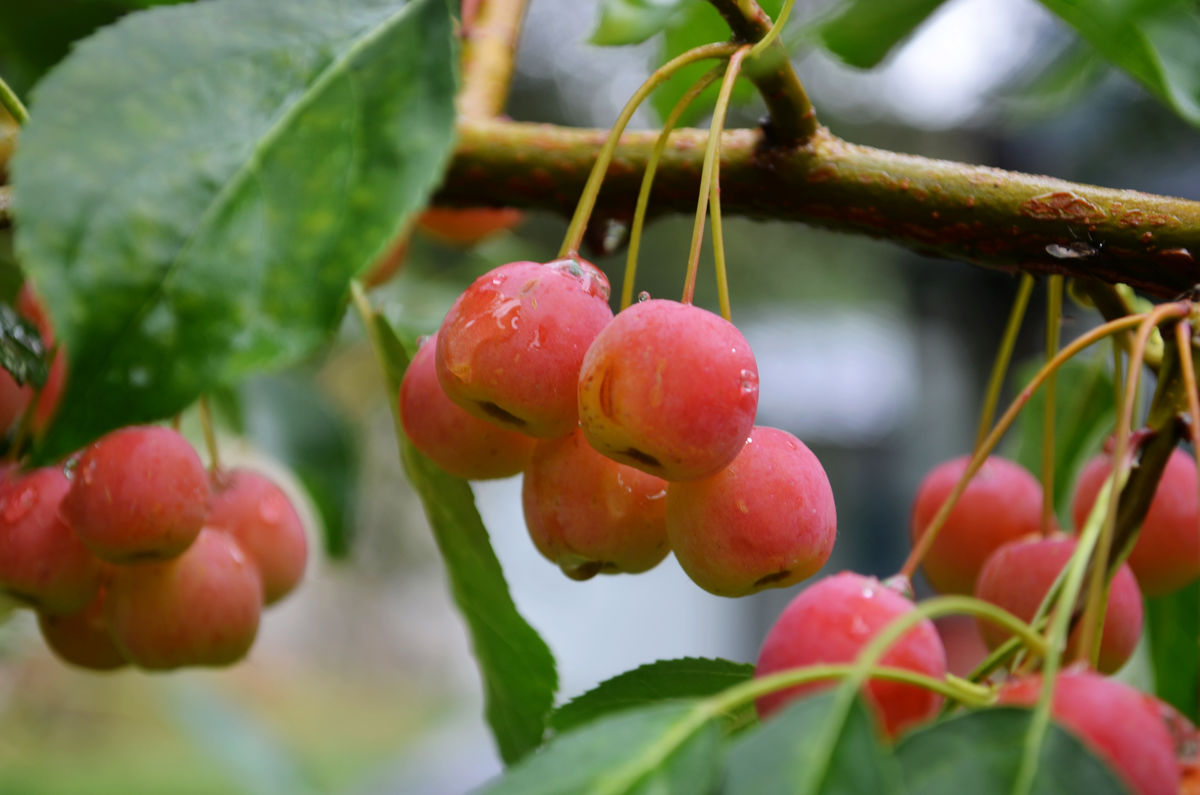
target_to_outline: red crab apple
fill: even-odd
[[[1150,596],[1160,596],[1179,589],[1200,575],[1200,500],[1198,496],[1196,464],[1192,456],[1177,448],[1169,457],[1141,527],[1141,531],[1127,561],[1144,593]],[[1082,528],[1101,488],[1111,471],[1111,456],[1098,456],[1087,463],[1081,473],[1072,504],[1072,514],[1076,529]]]
[[[1121,682],[1084,670],[1067,670],[1055,680],[1051,708],[1053,718],[1077,736],[1114,770],[1136,795],[1176,795],[1180,790],[1180,767],[1176,759],[1174,743],[1163,719],[1159,701]],[[1007,682],[998,693],[998,703],[1033,707],[1040,697],[1042,682],[1041,675],[1033,675]]]
[[[812,576],[829,558],[836,536],[836,513],[833,492],[819,460],[799,439],[781,430],[762,426],[753,428],[741,452],[728,466],[707,478],[670,484],[667,490],[667,533],[679,564],[699,586],[718,595],[741,596],[769,587],[788,587]]]
[[[994,455],[986,459],[961,496],[922,562],[925,576],[934,588],[944,593],[972,594],[976,580],[987,558],[1003,543],[1040,531],[1043,489],[1034,476],[1017,463]],[[910,535],[913,545],[917,543],[970,463],[968,455],[944,462],[929,472],[918,489],[911,516]]]
[[[447,397],[437,378],[434,361],[437,339],[435,335],[423,342],[406,371],[399,391],[399,411],[405,434],[415,447],[445,471],[457,477],[470,480],[504,478],[520,473],[529,462],[536,442],[533,438],[472,415]]]
[[[606,458],[591,448],[578,429],[571,436],[538,442],[523,479],[522,498],[527,527],[537,549],[573,579],[586,579],[598,573],[644,572],[661,562],[669,552],[665,525],[666,481]]]
[[[304,525],[286,493],[266,475],[250,469],[237,468],[215,476],[211,506],[206,521],[208,526],[224,530],[235,539],[257,568],[261,578],[265,605],[273,604],[291,592],[299,583],[303,576],[307,559],[307,539]]]
[[[417,223],[422,232],[444,244],[467,247],[473,246],[494,235],[516,226],[524,217],[522,211],[512,208],[498,208],[482,207],[468,208],[430,207],[419,215]]]
[[[447,395],[471,414],[532,436],[552,439],[570,434],[578,423],[576,395],[580,364],[594,337],[612,320],[607,277],[593,265],[575,256],[546,263],[516,262],[495,268],[477,279],[452,305],[438,333],[435,362],[438,379]]]
[[[801,591],[784,610],[767,635],[754,674],[760,676],[814,664],[853,662],[867,643],[894,620],[914,609],[913,603],[873,578],[848,571],[820,580]],[[865,687],[865,697],[888,736],[892,736],[934,717],[942,701],[941,696],[918,686],[872,678]],[[880,665],[903,668],[940,679],[946,674],[946,656],[933,622],[923,619],[904,633],[881,658]],[[763,695],[756,703],[759,715],[764,719],[791,701],[832,685],[821,681]]]
[[[66,372],[66,363],[63,351],[59,347],[51,361],[45,381],[33,407],[31,426],[34,431],[40,431],[47,427],[59,403],[65,382]],[[8,371],[0,368],[0,430],[11,427],[25,411],[35,394],[32,385],[19,385]],[[54,330],[42,305],[35,295],[30,284],[26,282],[18,293],[16,305],[19,314],[35,325],[47,350],[54,348],[55,342]]]
[[[107,612],[113,639],[123,654],[136,665],[150,670],[166,670],[188,665],[222,666],[232,664],[246,655],[255,639],[263,602],[263,588],[258,571],[250,557],[227,532],[205,527],[185,553],[171,560],[120,567],[113,576]]]
[[[208,506],[209,491],[207,475],[197,453],[183,436],[168,428],[156,426],[128,426],[105,435],[84,450],[77,461],[70,489],[62,503],[63,517],[98,557],[116,563],[172,557],[185,551],[202,527]]]
[[[0,588],[43,611],[51,613],[70,613],[80,610],[92,600],[100,583],[100,563],[59,515],[59,507],[71,484],[59,468],[46,467],[0,482]]]
[[[57,615],[40,612],[38,617],[41,633],[48,646],[59,658],[69,663],[83,668],[100,671],[112,670],[126,666],[130,663],[116,646],[109,631],[106,613],[106,604],[108,600],[108,585],[102,585],[91,603],[76,613]]]
[[[1011,542],[1000,547],[987,561],[978,579],[975,596],[1003,608],[1024,621],[1031,621],[1040,603],[1074,552],[1077,542],[1074,537],[1057,534],[1049,537],[1032,537]],[[1112,581],[1107,606],[1098,662],[1099,671],[1109,673],[1118,670],[1132,654],[1141,635],[1143,622],[1142,594],[1128,565],[1123,565]],[[1010,633],[991,623],[980,619],[980,630],[986,644],[992,650],[1008,639]],[[1074,656],[1078,627],[1069,640],[1067,657]]]
[[[637,303],[622,312],[598,335],[587,352],[578,380],[579,421],[590,444],[608,457],[671,481],[694,480],[712,475],[729,464],[741,450],[753,425],[758,401],[758,370],[752,351],[735,325],[699,307],[657,298]]]

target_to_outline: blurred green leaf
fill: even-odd
[[[1114,386],[1103,349],[1072,358],[1058,370],[1056,396],[1054,468],[1054,503],[1059,517],[1066,514],[1078,473],[1089,458],[1098,451],[1102,442],[1112,431],[1115,420]],[[1023,409],[1010,438],[1013,447],[1011,457],[1036,474],[1041,470],[1042,425],[1045,401],[1045,387],[1036,392]],[[1040,358],[1017,367],[1010,380],[1014,388],[1024,387],[1044,363]]]
[[[445,565],[454,599],[467,624],[484,687],[485,713],[503,759],[511,765],[542,743],[558,684],[554,657],[539,635],[518,612],[467,483],[447,474],[413,447],[404,436],[397,419],[397,437],[405,470],[423,505]],[[385,319],[367,309],[368,332],[385,369],[388,395],[396,395],[411,356]]]
[[[1200,7],[1192,0],[1041,0],[1042,4],[1073,27],[1077,33],[1105,58],[1126,72],[1190,123],[1200,126]]]
[[[1010,795],[1020,766],[1032,713],[1026,709],[1000,707],[967,713],[912,732],[901,740],[896,753],[903,771],[903,782],[909,793],[959,795],[967,791],[973,795]],[[1043,743],[1038,768],[1030,791],[1031,795],[1117,795],[1128,792],[1111,770],[1074,736],[1055,725],[1051,725]]]
[[[696,715],[705,709],[695,701],[652,705],[610,715],[553,738],[542,750],[508,771],[504,777],[482,791],[482,795],[584,795],[588,793],[641,793],[659,795],[690,795],[712,792],[722,748],[721,731],[716,719],[698,720]]]
[[[717,11],[706,2],[692,2],[683,6],[679,13],[673,16],[667,26],[659,57],[660,64],[696,46],[729,40],[731,35],[728,27]],[[661,118],[665,118],[694,82],[713,66],[711,62],[700,62],[682,68],[657,89],[651,99],[652,106]],[[679,125],[684,126],[695,122],[710,112],[715,103],[719,87],[719,81],[704,91],[680,118]],[[740,80],[735,86],[732,102],[744,104],[756,96],[752,85],[747,80]],[[758,4],[774,19],[779,13],[783,0],[764,0]]]
[[[1029,66],[1008,85],[998,90],[996,100],[1006,119],[1015,116],[1025,119],[1048,117],[1059,113],[1088,94],[1112,67],[1100,57],[1093,48],[1081,41],[1075,40],[1069,46],[1052,53]]]
[[[214,385],[294,362],[323,343],[337,326],[348,280],[374,260],[435,186],[453,143],[455,54],[445,0],[312,0],[300,4],[265,0],[212,0],[132,14],[81,43],[33,92],[31,116],[12,164],[17,214],[17,251],[22,265],[38,284],[70,358],[67,392],[40,454],[45,459],[78,447],[115,426],[172,416]]]
[[[346,419],[309,379],[297,374],[257,376],[244,383],[240,391],[242,433],[258,447],[293,471],[313,500],[321,519],[325,550],[333,558],[348,556],[352,540],[359,459],[353,430]]]
[[[865,69],[876,66],[901,42],[911,35],[946,0],[851,0],[832,18],[820,25],[819,34],[824,46],[849,65]]]
[[[767,719],[760,728],[748,732],[730,749],[728,776],[723,792],[730,795],[856,795],[860,793],[900,793],[898,766],[880,740],[875,720],[857,697],[841,726],[831,727],[830,720],[835,691],[825,690],[811,697],[795,701],[778,714]],[[830,729],[838,731],[837,741],[828,763],[817,759],[818,737]],[[813,778],[813,766],[822,764],[824,769]]]
[[[671,18],[681,7],[683,0],[603,0],[600,7],[600,15],[595,29],[589,39],[590,43],[602,46],[620,46],[640,43],[663,31]]]
[[[1156,695],[1194,722],[1200,722],[1200,630],[1200,579],[1173,593],[1159,597],[1146,597],[1145,624],[1153,670]]]
[[[711,695],[748,680],[753,676],[754,666],[720,659],[684,658],[657,661],[620,674],[599,684],[593,689],[573,699],[556,710],[550,721],[551,728],[558,732],[569,731],[583,724],[619,711],[665,701],[674,701]],[[743,709],[753,715],[753,705],[748,705]]]

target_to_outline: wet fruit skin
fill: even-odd
[[[992,455],[984,463],[967,487],[922,562],[922,568],[929,583],[941,593],[973,594],[980,570],[990,555],[1004,543],[1040,531],[1043,489],[1034,476],[1017,463]],[[911,517],[910,538],[915,546],[968,465],[969,456],[963,456],[946,462],[932,469],[919,486]]]
[[[215,476],[211,505],[206,524],[229,533],[253,562],[259,573],[263,588],[264,604],[270,605],[280,600],[298,585],[305,572],[308,544],[303,522],[285,492],[267,476],[251,469],[237,468]]]
[[[829,558],[836,536],[836,510],[832,490],[819,460],[799,439],[781,430],[762,426],[753,428],[740,454],[724,469],[705,479],[670,484],[667,490],[667,533],[679,564],[700,587],[722,596],[741,596],[769,587],[788,587],[813,575]]]
[[[66,362],[64,352],[59,348],[51,361],[46,378],[33,409],[31,427],[36,432],[46,429],[56,410],[65,384],[66,372]],[[8,371],[0,368],[0,429],[11,428],[24,412],[35,394],[32,385],[19,385]],[[44,309],[27,281],[18,293],[16,307],[20,315],[35,325],[47,350],[54,348],[55,342],[54,330]]]
[[[492,236],[516,226],[523,220],[523,212],[513,208],[497,208],[483,207],[467,208],[431,207],[422,212],[417,221],[419,228],[427,235],[445,244],[468,247],[475,245]]]
[[[78,612],[62,615],[38,614],[40,632],[49,647],[61,660],[86,669],[100,671],[113,670],[128,666],[129,662],[115,645],[109,632],[106,611],[108,596],[107,586],[101,586],[91,603]]]
[[[571,436],[538,442],[522,483],[522,499],[527,528],[538,551],[574,579],[586,579],[598,573],[643,572],[660,563],[669,552],[665,523],[666,481],[608,459],[591,448],[578,429]]]
[[[1121,682],[1085,670],[1072,670],[1061,673],[1055,683],[1051,712],[1054,719],[1075,734],[1116,772],[1136,795],[1175,795],[1179,790],[1180,770],[1171,736],[1163,722],[1157,700]],[[998,693],[998,704],[1031,706],[1039,700],[1042,678],[1035,675],[1008,682]]]
[[[184,551],[200,531],[208,506],[209,491],[207,474],[196,452],[182,436],[169,428],[154,426],[129,426],[109,433],[84,450],[76,463],[71,487],[62,503],[62,515],[96,556],[115,563],[174,557]]]
[[[453,304],[439,330],[435,361],[438,379],[449,398],[474,415],[537,438],[555,438],[571,434],[578,421],[576,394],[580,365],[591,341],[612,319],[607,278],[593,265],[576,257],[546,263],[516,262],[503,265],[479,277]]]
[[[399,411],[405,434],[415,447],[449,474],[468,480],[477,480],[510,477],[522,471],[529,462],[536,442],[533,438],[472,415],[448,398],[437,379],[434,360],[437,339],[435,335],[423,343],[405,372],[399,394]]]
[[[1198,495],[1196,466],[1193,457],[1178,448],[1169,457],[1142,525],[1140,533],[1127,561],[1144,593],[1149,596],[1160,596],[1177,590],[1200,576],[1200,499]],[[1111,459],[1107,456],[1098,456],[1087,463],[1081,473],[1072,504],[1072,514],[1076,529],[1082,528],[1100,490],[1111,469]]]
[[[43,611],[54,613],[70,613],[81,609],[93,599],[100,582],[100,563],[59,515],[60,503],[71,485],[59,468],[45,467],[0,483],[0,588]]]
[[[816,582],[800,592],[787,606],[767,635],[756,668],[755,676],[821,663],[848,663],[854,661],[864,646],[890,622],[914,609],[912,602],[883,585],[876,579],[847,571]],[[918,686],[872,679],[865,688],[865,696],[889,738],[934,717],[941,704],[941,696]],[[934,624],[926,619],[913,626],[881,657],[880,665],[905,668],[940,679],[946,672],[945,653]],[[793,700],[834,685],[830,682],[816,682],[769,694],[755,702],[760,716],[765,719]]]
[[[1012,542],[999,548],[988,561],[979,577],[975,596],[1001,607],[1025,621],[1031,621],[1038,606],[1075,549],[1076,539],[1070,536],[1058,534],[1047,538],[1033,537]],[[1143,622],[1142,594],[1128,565],[1123,565],[1114,578],[1110,590],[1097,668],[1104,673],[1112,673],[1119,669],[1132,654],[1141,635]],[[982,619],[978,625],[988,648],[994,649],[1009,637],[1009,633]],[[1067,659],[1074,658],[1078,626],[1068,642]]]
[[[752,351],[739,330],[720,316],[695,306],[657,299],[640,302],[621,312],[597,337],[588,351],[579,375],[578,398],[580,423],[590,444],[608,457],[671,481],[696,480],[713,474],[729,464],[742,448],[753,425],[758,401],[758,370]]]
[[[215,528],[204,528],[186,552],[173,560],[120,567],[113,576],[107,612],[112,638],[124,656],[140,667],[152,670],[165,670],[190,665],[223,666],[242,659],[253,645],[263,604],[263,589],[258,572],[251,559],[229,534]]]

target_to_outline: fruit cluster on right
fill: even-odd
[[[666,300],[642,300],[613,317],[608,280],[593,264],[573,255],[546,263],[513,262],[482,275],[457,298],[436,334],[424,342],[406,372],[399,394],[400,417],[411,443],[451,474],[468,479],[497,478],[524,472],[523,503],[527,527],[538,550],[573,579],[651,569],[673,551],[682,568],[700,586],[718,595],[741,596],[768,587],[784,587],[808,578],[828,560],[837,530],[833,494],[820,462],[800,440],[782,430],[754,425],[758,399],[758,369],[747,341],[731,322],[694,305]]]
[[[650,569],[672,552],[695,583],[717,595],[736,596],[797,583],[813,575],[828,559],[837,530],[833,494],[820,462],[802,442],[782,430],[754,425],[759,377],[751,348],[731,322],[687,303],[645,299],[613,316],[606,276],[582,258],[571,256],[546,263],[513,262],[484,274],[459,296],[436,334],[424,341],[404,376],[399,395],[400,418],[411,443],[449,473],[467,480],[523,475],[523,505],[527,527],[537,549],[573,579]],[[1134,550],[1111,583],[1096,672],[1074,665],[1056,680],[1051,713],[1113,767],[1125,783],[1138,793],[1175,793],[1181,775],[1162,703],[1106,676],[1128,661],[1142,632],[1142,593],[1162,594],[1200,577],[1196,466],[1179,450],[1170,459]],[[922,562],[926,579],[938,592],[976,596],[1029,622],[1076,547],[1075,537],[1043,524],[1042,486],[1020,465],[993,455],[973,477]],[[915,609],[906,586],[844,571],[807,586],[790,603],[766,637],[757,666],[758,675],[822,663],[852,662],[883,626]],[[894,737],[936,717],[943,696],[915,685],[873,678],[864,691],[885,735]],[[948,673],[945,647],[933,622],[923,618],[886,652],[880,663],[941,679]],[[915,545],[968,466],[966,456],[936,467],[924,480],[914,502],[910,534]],[[1104,455],[1085,467],[1076,492],[1072,518],[1080,529],[1112,464]],[[1039,675],[1013,675],[997,689],[999,704],[1031,705],[1038,699]],[[763,718],[826,681],[776,692],[757,702]],[[1004,629],[981,619],[982,640],[993,650],[1010,636]],[[1075,631],[1065,657],[1074,658]]]

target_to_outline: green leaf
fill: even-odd
[[[504,777],[482,791],[482,795],[574,795],[632,793],[663,795],[690,795],[712,791],[722,750],[722,734],[718,721],[705,717],[706,710],[701,701],[652,705],[609,715],[551,740],[541,751],[510,769]]]
[[[1146,598],[1145,623],[1153,669],[1156,695],[1194,722],[1200,722],[1198,707],[1200,703],[1200,605],[1200,579],[1173,593],[1160,597]]]
[[[1019,769],[1031,718],[1031,710],[1009,707],[1002,707],[968,713],[913,732],[902,739],[896,753],[903,771],[903,781],[908,792],[932,795],[943,793],[950,795],[1010,795]],[[1128,792],[1111,770],[1076,738],[1056,725],[1051,725],[1042,746],[1040,761],[1030,792],[1039,795],[1117,795]]]
[[[543,640],[517,611],[468,484],[446,473],[408,443],[396,421],[397,436],[406,473],[423,504],[443,560],[456,604],[467,624],[483,683],[486,715],[504,762],[512,764],[542,743],[558,683],[554,658]],[[384,317],[373,313],[363,304],[364,320],[385,372],[388,396],[395,395],[411,357]]]
[[[728,777],[723,792],[729,795],[855,795],[859,793],[900,793],[897,783],[899,772],[895,761],[881,743],[875,721],[857,697],[841,726],[831,728],[838,731],[837,743],[822,775],[812,779],[813,766],[822,763],[816,757],[819,733],[831,730],[829,719],[835,700],[835,691],[825,690],[811,697],[798,700],[735,743],[729,753]]]
[[[0,367],[9,372],[19,385],[30,384],[39,388],[44,384],[48,374],[48,367],[44,344],[36,328],[8,305],[0,304]]]
[[[729,40],[731,33],[720,15],[708,2],[691,2],[684,5],[680,12],[672,17],[666,29],[659,57],[662,63],[692,48],[710,43]],[[712,62],[700,62],[682,68],[656,90],[649,102],[661,118],[665,118],[694,82],[712,67]],[[711,111],[719,89],[719,81],[704,91],[680,118],[679,125],[684,126],[695,122]],[[736,104],[745,104],[756,96],[753,86],[746,80],[739,80],[735,85],[732,101]],[[778,15],[783,0],[764,0],[758,4],[774,18]]]
[[[673,701],[713,695],[753,677],[754,666],[720,659],[684,658],[657,661],[620,674],[599,684],[593,689],[575,698],[555,711],[550,721],[551,728],[561,733],[615,712],[665,701]],[[742,712],[753,714],[753,705],[748,705]],[[746,716],[739,714],[737,719],[740,723]]]
[[[1073,27],[1078,34],[1109,61],[1129,74],[1159,99],[1192,124],[1200,126],[1200,7],[1187,0],[1041,0],[1042,4]]]
[[[1060,517],[1066,513],[1078,473],[1089,458],[1097,452],[1104,438],[1111,433],[1115,419],[1114,386],[1104,350],[1089,355],[1073,357],[1057,371],[1054,466],[1054,504]],[[1036,392],[1022,411],[1012,435],[1015,446],[1011,456],[1035,474],[1041,471],[1042,426],[1045,401],[1045,387]],[[1016,369],[1010,382],[1017,388],[1026,384],[1044,363],[1040,358]]]
[[[684,0],[605,0],[601,3],[599,20],[589,40],[591,44],[603,46],[620,46],[640,43],[663,31],[671,18],[679,9]]]
[[[819,34],[824,45],[847,64],[864,69],[875,67],[901,42],[911,35],[946,0],[851,0],[836,16],[820,25]]]
[[[347,281],[374,260],[436,184],[453,142],[455,56],[445,0],[312,0],[300,4],[267,0],[216,0],[134,13],[81,43],[34,91],[30,120],[13,163],[18,256],[43,293],[70,359],[67,395],[41,452],[43,459],[77,447],[112,427],[170,416],[216,385],[296,361],[327,340],[342,314]]]
[[[330,557],[341,558],[348,555],[352,538],[359,458],[354,433],[348,421],[308,379],[295,374],[256,377],[248,380],[240,389],[243,434],[258,447],[293,471],[312,499],[321,519],[325,550]]]

